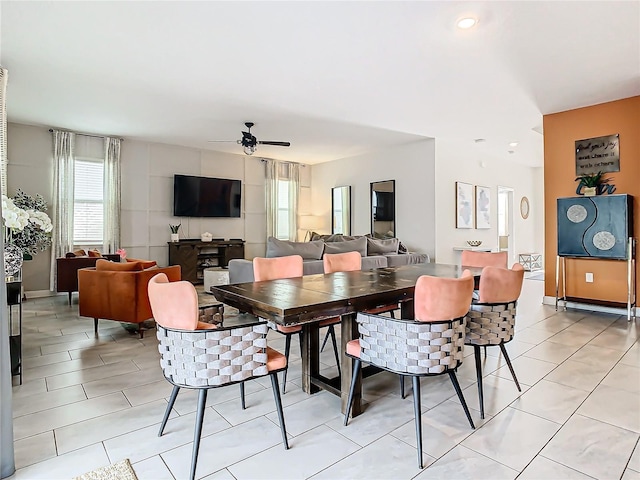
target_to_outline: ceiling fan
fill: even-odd
[[[258,141],[255,136],[251,133],[251,129],[255,124],[251,122],[245,122],[245,127],[246,126],[248,131],[242,131],[242,138],[234,142],[243,146],[244,153],[247,155],[252,155],[257,149],[257,144],[263,145],[267,145],[289,147],[291,142],[273,141]],[[230,141],[209,141],[209,143],[222,142],[232,142]]]

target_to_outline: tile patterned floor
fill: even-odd
[[[286,478],[477,479],[537,479],[640,478],[640,327],[620,316],[578,311],[559,312],[541,304],[543,281],[526,280],[519,306],[515,340],[507,347],[523,389],[518,392],[498,348],[490,348],[484,360],[486,420],[480,419],[473,355],[467,358],[457,374],[478,429],[471,430],[447,377],[422,379],[424,470],[417,469],[412,394],[402,401],[396,377],[385,373],[364,380],[365,413],[343,427],[338,398],[323,392],[309,397],[300,390],[300,357],[293,341],[287,394],[282,397],[291,450],[283,450],[269,379],[260,379],[247,383],[247,410],[241,410],[237,386],[211,391],[208,397],[197,476],[204,479]],[[24,305],[24,384],[13,388],[16,479],[66,479],[129,457],[140,480],[181,479],[188,477],[196,406],[196,394],[182,390],[162,438],[156,433],[171,390],[160,372],[155,334],[150,330],[142,341],[115,322],[101,321],[99,335],[94,337],[92,319],[77,317],[77,303],[68,307],[66,295],[27,301]],[[321,355],[322,368],[336,372],[330,347]],[[284,337],[270,333],[270,345],[284,351]]]

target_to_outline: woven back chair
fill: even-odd
[[[244,382],[256,377],[270,375],[285,448],[288,449],[288,445],[277,377],[277,373],[286,369],[287,363],[283,355],[267,346],[266,339],[268,328],[265,322],[254,323],[250,325],[226,328],[220,323],[220,309],[212,307],[198,309],[197,293],[190,282],[168,282],[166,275],[158,274],[149,281],[149,297],[157,328],[157,337],[159,341],[160,363],[164,376],[174,387],[157,436],[162,435],[180,388],[199,389],[190,478],[194,480],[208,389],[220,387],[236,383],[241,384],[242,404],[244,409]]]
[[[357,318],[360,339],[347,343],[347,353],[354,361],[354,373],[350,388],[344,422],[346,426],[353,402],[353,395],[362,361],[397,374],[412,377],[418,460],[418,467],[423,468],[420,385],[420,377],[448,374],[461,403],[471,428],[475,428],[455,373],[458,366],[462,364],[465,332],[464,320],[473,292],[474,280],[469,271],[465,271],[460,279],[441,278],[421,276],[416,283],[414,299],[415,309],[415,320],[395,319],[383,316],[358,313]]]
[[[259,281],[274,280],[284,278],[303,277],[303,260],[301,256],[295,255],[282,257],[266,258],[257,257],[253,259],[254,281]],[[291,339],[294,334],[298,334],[301,353],[302,351],[302,326],[284,326],[270,323],[269,326],[285,336],[285,357],[288,363],[290,353]],[[338,373],[340,373],[339,351],[338,353],[337,345],[334,340],[334,351],[337,361]],[[283,372],[282,394],[286,393],[286,382],[288,369]],[[329,326],[331,322],[335,322],[335,319],[331,318],[320,321],[320,327]]]
[[[483,269],[480,280],[479,291],[479,299],[472,301],[468,315],[465,344],[473,346],[475,359],[481,417],[484,418],[483,380],[480,347],[499,346],[519,392],[521,389],[506,349],[504,345],[513,339],[516,315],[517,301],[521,292],[524,275],[523,265],[515,264],[512,269],[501,268],[488,266]]]
[[[484,252],[467,250],[463,250],[461,254],[461,265],[468,267],[478,267],[480,268],[488,266],[507,268],[508,262],[508,252]]]

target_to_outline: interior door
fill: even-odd
[[[509,268],[515,261],[514,235],[513,224],[513,203],[514,189],[509,187],[498,186],[498,251],[507,251],[509,260],[508,264]]]

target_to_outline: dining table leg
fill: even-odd
[[[344,415],[347,409],[349,392],[353,376],[353,365],[354,361],[346,355],[346,350],[348,342],[359,337],[356,319],[357,313],[350,313],[341,316],[341,358],[342,362],[341,369],[341,410]],[[362,412],[361,398],[362,382],[362,374],[360,369],[353,393],[353,403],[350,416],[354,417],[358,415]]]
[[[319,374],[319,322],[311,322],[303,325],[302,336],[302,349],[301,353],[302,361],[302,387],[303,391],[309,394],[318,392],[320,388],[312,383],[312,378],[317,378]]]

